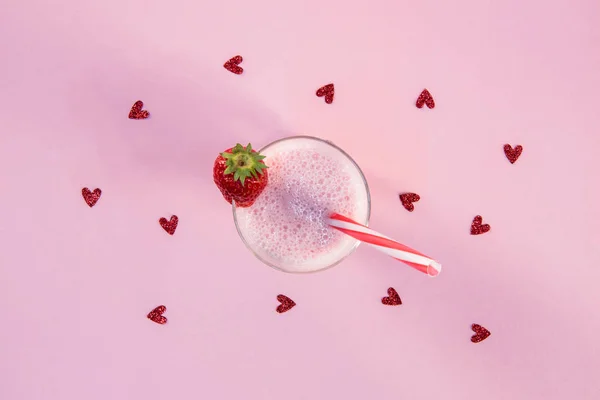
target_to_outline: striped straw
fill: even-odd
[[[425,273],[432,277],[437,276],[441,271],[441,264],[427,256],[398,242],[344,216],[334,213],[325,221],[332,227],[360,241],[372,246],[394,258],[405,263],[421,272]]]

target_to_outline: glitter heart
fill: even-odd
[[[131,109],[129,115],[129,119],[145,119],[149,117],[149,112],[146,110],[142,110],[143,104],[144,104],[141,100],[137,100],[134,104]]]
[[[319,97],[325,97],[325,102],[330,105],[333,101],[334,97],[334,84],[328,84],[316,90],[316,95]]]
[[[426,89],[424,89],[419,96],[416,102],[417,109],[418,108],[422,108],[424,104],[425,106],[426,104],[429,109],[433,109],[435,107],[435,103],[433,98],[429,91]]]
[[[416,202],[420,201],[420,197],[418,194],[414,193],[405,193],[399,195],[400,200],[405,209],[411,212],[414,210],[414,205],[411,203]]]
[[[162,217],[159,220],[159,222],[162,227],[165,231],[171,235],[173,235],[174,234],[178,224],[178,218],[176,215],[172,215],[169,221],[166,218]]]
[[[242,56],[238,55],[236,55],[230,59],[223,65],[225,69],[235,74],[242,74],[244,70],[239,65],[243,60]]]
[[[471,235],[477,235],[482,234],[488,232],[491,228],[489,224],[482,224],[482,217],[478,214],[473,220],[471,227]]]
[[[504,152],[507,158],[510,162],[512,164],[514,164],[520,156],[522,152],[523,148],[521,145],[518,145],[513,149],[511,145],[505,143],[504,148]]]
[[[160,305],[151,311],[147,316],[147,318],[158,324],[163,324],[167,323],[167,318],[162,315],[166,310],[166,308],[164,305]]]
[[[88,205],[89,207],[93,207],[96,204],[100,197],[102,192],[99,188],[94,189],[94,192],[90,191],[87,187],[84,187],[81,192],[83,197],[85,201]]]
[[[471,328],[475,333],[475,335],[472,335],[471,340],[474,343],[478,343],[484,340],[490,336],[491,332],[485,328],[478,324],[472,324]]]
[[[277,300],[281,303],[278,307],[277,305],[276,311],[279,313],[283,313],[289,310],[295,306],[296,304],[295,302],[285,295],[280,294],[277,296]]]
[[[398,294],[394,288],[390,287],[387,291],[388,295],[387,297],[383,297],[381,300],[382,304],[387,305],[395,306],[396,305],[401,305],[402,303],[400,296]]]

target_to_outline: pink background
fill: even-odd
[[[510,1],[253,1],[129,0],[83,1],[3,0],[0,13],[0,184],[1,196],[0,307],[0,399],[146,399],[599,399],[600,259],[599,169],[600,3],[594,0]],[[209,178],[215,154],[238,141],[259,146],[292,133],[312,134],[333,141],[349,152],[362,167],[372,188],[372,226],[442,261],[445,270],[434,280],[363,246],[342,265],[324,272],[302,276],[279,273],[255,260],[237,237],[229,208]],[[144,122],[126,119],[130,107],[139,98],[153,116]],[[396,195],[407,190],[422,195],[412,214],[403,209]],[[103,189],[102,199],[90,210],[79,193],[83,186]],[[413,101],[426,86],[437,102],[435,110],[417,109]],[[158,304],[166,304],[169,323],[161,327],[144,316]],[[470,343],[471,322],[485,325],[493,335],[481,344]],[[483,236],[469,236],[470,222],[479,213],[493,229]],[[177,213],[181,221],[174,236],[166,235],[156,220]],[[337,95],[331,106],[315,96],[316,88],[334,81]],[[522,157],[512,166],[501,151],[504,143],[524,145]],[[398,290],[404,305],[386,308],[379,302],[390,285]],[[284,315],[275,313],[278,293],[289,295],[299,305]],[[237,54],[244,56],[242,76],[224,71],[223,62]]]

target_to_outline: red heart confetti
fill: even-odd
[[[92,192],[86,187],[84,187],[81,192],[83,197],[85,201],[88,205],[89,207],[93,207],[97,202],[99,199],[101,195],[101,189],[97,188]]]
[[[296,304],[293,300],[286,296],[281,294],[277,295],[277,299],[281,304],[277,306],[276,311],[279,313],[283,313],[287,311],[288,311],[295,306],[296,306]]]
[[[131,109],[129,115],[129,119],[134,119],[138,120],[141,119],[145,119],[149,117],[149,112],[146,110],[142,110],[142,108],[144,104],[141,100],[137,100],[134,104]]]
[[[242,56],[238,55],[236,55],[230,59],[223,65],[225,69],[235,74],[239,75],[243,73],[244,69],[238,65],[243,61],[243,60]]]
[[[166,218],[162,217],[159,220],[159,222],[162,227],[165,231],[171,235],[173,235],[174,234],[178,224],[178,218],[176,215],[172,215],[169,221]]]
[[[152,310],[146,317],[156,323],[161,324],[161,325],[167,323],[167,319],[166,317],[162,315],[166,310],[166,308],[164,305],[160,305]]]
[[[510,144],[505,144],[504,147],[504,152],[507,158],[510,162],[512,164],[514,164],[520,156],[522,152],[523,148],[521,145],[517,145],[514,150]]]
[[[328,84],[316,90],[316,95],[319,97],[325,97],[325,103],[330,104],[333,102],[334,96],[334,84]]]
[[[429,109],[433,109],[435,107],[435,103],[433,98],[429,91],[426,89],[424,89],[419,96],[416,102],[417,109],[418,108],[422,108],[424,104],[425,106],[426,104]]]
[[[471,227],[471,235],[477,235],[482,234],[488,232],[491,228],[489,224],[482,224],[482,217],[478,214],[473,220]]]
[[[399,195],[400,200],[405,209],[411,212],[414,210],[414,205],[411,203],[416,202],[420,201],[420,197],[418,194],[414,193],[405,193]]]
[[[472,335],[471,340],[474,343],[478,343],[484,340],[490,336],[491,332],[485,328],[478,324],[472,324],[471,328],[475,333],[475,335]]]
[[[387,291],[388,295],[387,297],[383,297],[381,300],[382,304],[387,305],[394,306],[403,304],[400,297],[394,288],[390,287]]]

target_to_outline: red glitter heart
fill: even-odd
[[[399,195],[400,200],[405,209],[411,212],[414,210],[414,205],[411,203],[416,202],[420,201],[420,197],[418,194],[414,193],[405,193]]]
[[[416,102],[417,109],[418,108],[422,108],[424,104],[425,106],[426,104],[429,109],[433,109],[435,107],[435,103],[433,98],[429,91],[426,89],[424,89],[419,96]]]
[[[171,235],[173,235],[174,234],[178,224],[178,218],[176,215],[172,215],[169,221],[166,218],[162,217],[159,220],[159,222],[162,227],[165,231]]]
[[[400,297],[394,288],[390,287],[387,291],[388,295],[387,297],[383,297],[381,300],[382,304],[394,306],[403,304]]]
[[[87,203],[89,207],[93,207],[96,204],[100,197],[102,192],[99,188],[94,189],[94,192],[90,191],[86,186],[82,190],[82,195],[86,203]]]
[[[147,316],[147,318],[158,324],[163,324],[167,323],[167,318],[162,315],[166,310],[166,308],[164,305],[160,305],[151,311]]]
[[[238,55],[236,55],[230,59],[223,65],[225,69],[226,69],[231,72],[239,75],[243,73],[244,69],[238,65],[243,61],[243,60],[242,56]]]
[[[279,313],[283,313],[289,310],[295,306],[296,304],[293,300],[286,296],[281,294],[277,295],[277,300],[281,303],[278,307],[277,305],[276,311]]]
[[[471,340],[474,343],[478,343],[484,340],[490,336],[491,332],[485,328],[478,324],[472,324],[471,328],[475,333],[475,335],[472,335]]]
[[[520,156],[522,152],[523,148],[521,145],[518,145],[513,149],[511,145],[505,143],[504,148],[504,152],[507,158],[510,162],[512,164],[514,164]]]
[[[316,90],[316,95],[319,97],[325,97],[325,102],[330,105],[333,101],[334,97],[334,84],[328,84]]]
[[[145,119],[149,117],[149,112],[146,110],[142,110],[142,108],[144,104],[141,100],[137,100],[134,104],[131,109],[129,115],[129,119],[134,119],[138,120],[141,119]]]
[[[489,231],[490,231],[491,227],[489,224],[482,224],[482,217],[478,214],[473,220],[471,227],[471,235],[477,235],[485,233]]]

